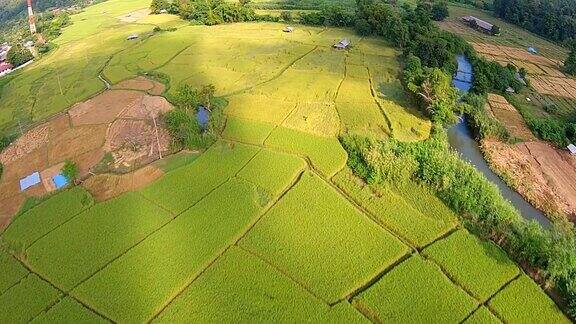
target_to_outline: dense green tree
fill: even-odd
[[[62,169],[62,175],[67,179],[69,183],[74,183],[74,182],[77,178],[79,174],[79,170],[77,165],[73,162],[69,160],[66,160]]]
[[[285,22],[292,22],[293,19],[291,11],[285,10],[280,13],[280,19]]]
[[[19,44],[15,44],[10,50],[7,55],[7,61],[11,64],[16,67],[21,65],[33,59],[33,56],[30,51]]]
[[[572,75],[576,75],[576,44],[574,47],[567,58],[564,63],[564,68],[566,72]]]
[[[545,1],[533,0],[494,0],[494,12],[496,16],[552,40],[560,42],[567,42],[576,37],[576,1],[558,0],[549,0]]]
[[[168,10],[170,6],[170,5],[167,0],[152,0],[150,7],[151,13],[155,14],[159,14],[162,10]]]
[[[436,21],[442,21],[449,16],[449,13],[447,3],[444,1],[438,1],[433,4],[431,10],[432,15],[432,19]]]

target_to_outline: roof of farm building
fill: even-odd
[[[0,62],[0,73],[8,70],[12,68],[13,66],[9,63],[4,62]]]
[[[478,27],[479,27],[486,30],[491,30],[493,26],[493,24],[492,24],[480,19],[473,16],[466,16],[461,19],[467,22],[475,21]]]

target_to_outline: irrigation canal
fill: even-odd
[[[535,220],[546,228],[551,228],[551,221],[540,211],[534,207],[528,202],[518,193],[507,185],[502,179],[491,170],[488,164],[485,160],[478,144],[468,126],[465,117],[459,123],[451,127],[448,131],[449,142],[452,148],[459,153],[461,158],[469,162],[489,180],[497,186],[502,194],[521,214],[526,219],[531,220]],[[472,66],[463,54],[457,57],[458,65],[458,71],[453,80],[454,86],[464,92],[468,92],[472,85]]]

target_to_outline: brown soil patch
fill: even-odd
[[[167,112],[173,109],[170,103],[163,97],[151,96],[146,95],[141,100],[140,104],[134,105],[129,107],[120,114],[119,117],[122,118],[149,119],[153,117],[156,118],[162,113]]]
[[[10,197],[15,196],[20,193],[19,179],[5,180],[4,178],[3,180],[0,184],[0,199],[6,199]],[[1,208],[0,211],[2,210]]]
[[[134,11],[124,15],[116,17],[118,19],[122,22],[129,23],[133,23],[149,15],[150,13],[150,9],[142,9],[140,10]]]
[[[106,174],[93,176],[88,179],[82,184],[93,196],[98,201],[104,201],[118,196],[128,191],[137,190],[154,181],[159,178],[164,174],[163,171],[153,166],[150,165],[130,173],[121,175]]]
[[[152,95],[156,95],[158,96],[162,94],[165,88],[163,84],[149,79],[142,76],[138,76],[138,77],[131,79],[123,81],[113,86],[112,89],[118,89],[135,90],[144,91]]]
[[[509,181],[516,190],[536,207],[550,214],[564,214],[574,221],[576,213],[576,171],[574,158],[566,152],[559,150],[544,142],[538,141],[522,143],[513,145],[491,140],[483,140],[482,145],[483,150],[495,171]]]
[[[527,62],[535,64],[539,66],[545,66],[553,69],[555,73],[561,72],[557,69],[563,64],[559,61],[550,59],[540,55],[529,53],[525,48],[520,48],[496,45],[484,43],[476,43],[472,42],[471,44],[478,53],[487,58],[493,60],[499,60],[512,63],[517,62]],[[538,70],[542,75],[547,73],[543,70]]]
[[[0,201],[0,230],[4,229],[10,222],[13,216],[16,215],[21,208],[26,198],[23,194],[17,194],[17,195],[1,200]]]
[[[49,145],[49,158],[50,166],[72,158],[86,152],[91,151],[102,146],[105,141],[105,137],[107,126],[105,125],[93,125],[89,126],[74,127],[51,141]]]
[[[511,135],[520,139],[532,141],[536,139],[528,127],[523,118],[513,105],[509,104],[505,98],[499,95],[493,94],[488,94],[488,101],[486,108],[493,116],[501,122]]]
[[[165,130],[158,128],[158,140],[152,121],[146,120],[118,119],[109,127],[104,150],[112,152],[115,161],[114,168],[133,166],[135,161],[141,161],[151,162],[159,157],[158,142],[160,145],[160,151],[164,152],[169,150],[170,142],[170,136]]]
[[[140,103],[143,95],[142,92],[125,90],[110,90],[84,102],[77,104],[68,111],[74,126],[96,124],[108,124],[115,120],[120,113],[129,107]]]
[[[51,192],[56,190],[56,188],[52,178],[60,173],[64,164],[65,163],[61,163],[56,165],[55,165],[44,170],[40,172],[40,176],[46,192]]]
[[[15,162],[12,163],[5,166],[1,181],[3,182],[7,180],[19,179],[29,175],[34,172],[42,170],[48,167],[47,154],[47,147],[41,147],[30,153],[24,156]]]
[[[104,156],[106,152],[100,147],[90,151],[82,154],[72,159],[76,163],[78,167],[79,173],[79,177],[84,177],[88,175],[91,170],[97,163],[101,161]]]
[[[45,125],[41,125],[27,132],[19,138],[1,153],[0,154],[0,162],[5,165],[8,165],[37,149],[47,143],[50,131],[50,127]]]

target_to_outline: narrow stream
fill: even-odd
[[[520,213],[526,219],[531,220],[535,220],[546,228],[551,227],[551,222],[542,212],[535,208],[518,193],[512,189],[499,177],[492,171],[483,156],[478,144],[474,138],[464,118],[460,122],[448,130],[448,136],[451,147],[461,155],[461,158],[469,162],[491,182],[495,184],[499,189],[501,193]],[[453,81],[454,85],[463,92],[467,92],[471,88],[472,70],[470,63],[463,55],[458,55],[458,71]]]

